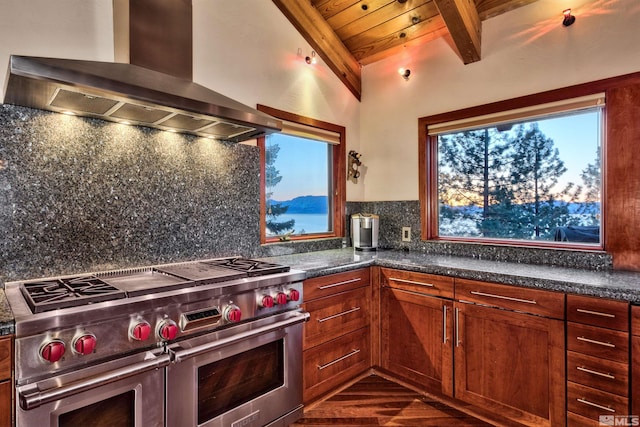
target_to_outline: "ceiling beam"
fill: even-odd
[[[481,58],[481,23],[477,9],[473,0],[434,0],[437,7],[447,27],[460,56],[465,64],[479,61]]]
[[[344,45],[340,39],[318,11],[313,7],[309,1],[291,0],[272,0],[276,5],[329,67],[347,87],[357,99],[361,101],[361,93],[362,89],[360,64]]]

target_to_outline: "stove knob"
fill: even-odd
[[[130,329],[129,334],[132,339],[139,341],[144,341],[148,339],[151,332],[151,327],[149,323],[145,321],[141,321],[134,324]]]
[[[286,294],[282,292],[278,292],[278,293],[275,298],[275,301],[277,305],[283,305],[287,304],[287,296]]]
[[[296,302],[300,300],[300,293],[298,290],[294,289],[290,289],[288,292],[288,298],[290,301],[294,301]]]
[[[174,340],[177,336],[178,332],[178,328],[177,324],[173,321],[169,319],[165,319],[160,322],[157,330],[157,334],[159,338],[165,341]]]
[[[49,362],[54,363],[60,360],[63,356],[65,352],[65,345],[63,341],[59,340],[53,340],[46,343],[40,348],[40,355],[44,360]]]
[[[234,305],[230,305],[224,308],[224,317],[226,321],[231,322],[239,322],[241,319],[242,314],[240,309],[238,306]]]
[[[259,306],[263,308],[270,308],[274,306],[274,300],[272,296],[268,295],[263,295],[259,302]]]
[[[75,338],[72,343],[73,349],[77,354],[83,355],[87,355],[91,354],[95,350],[97,342],[95,335],[91,334],[85,334]]]

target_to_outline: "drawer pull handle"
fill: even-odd
[[[460,343],[459,326],[459,315],[460,309],[456,307],[455,310],[455,333],[456,347],[459,347],[461,342]]]
[[[582,341],[608,347],[613,348],[617,347],[613,344],[608,342],[604,342],[583,337],[579,336],[575,339]]]
[[[612,375],[608,373],[605,373],[589,369],[584,367],[579,366],[575,368],[580,371],[600,376],[611,379],[615,379],[615,376]]]
[[[403,283],[412,284],[429,287],[434,287],[434,285],[430,283],[426,283],[422,282],[408,280],[404,279],[390,277],[389,280]]]
[[[614,413],[617,412],[612,408],[608,406],[605,406],[594,403],[582,398],[577,398],[577,401],[584,404]]]
[[[334,360],[323,365],[319,365],[317,366],[318,370],[322,370],[335,364],[359,353],[361,349],[355,349],[350,352]]]
[[[530,300],[511,297],[493,294],[476,291],[471,291],[470,293],[474,295],[487,297],[500,299],[517,302],[531,304],[536,304],[538,303],[534,300]]]
[[[332,315],[326,317],[321,319],[317,319],[318,322],[321,323],[343,316],[344,316],[351,313],[359,311],[362,308],[358,306],[359,307],[354,307],[348,310]]]
[[[362,279],[358,277],[359,278],[356,278],[344,281],[331,284],[327,285],[319,286],[318,289],[323,290],[331,288],[348,284],[360,281]]]
[[[611,318],[615,318],[616,316],[613,314],[600,312],[583,309],[579,309],[579,308],[575,310],[580,313],[588,314],[605,317]]]

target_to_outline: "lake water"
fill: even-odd
[[[295,234],[306,233],[328,232],[328,214],[285,214],[278,217],[278,222],[283,222],[291,219],[295,220],[294,230],[295,228]]]

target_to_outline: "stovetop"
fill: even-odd
[[[19,288],[33,314],[47,311],[83,305],[180,289],[189,287],[219,283],[250,277],[265,276],[290,271],[287,266],[239,257],[223,258],[139,268],[94,273],[78,276],[70,276],[21,282]]]

